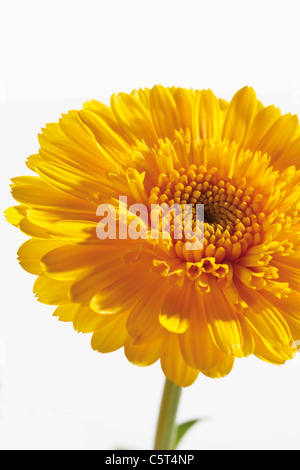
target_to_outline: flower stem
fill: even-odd
[[[182,389],[182,387],[177,387],[174,383],[167,379],[166,379],[162,398],[155,439],[154,450],[170,450],[174,449],[175,444],[176,430],[175,421]]]

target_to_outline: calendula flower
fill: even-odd
[[[275,364],[281,364],[295,355],[295,340],[300,339],[300,171],[300,127],[296,116],[282,114],[273,106],[264,107],[257,99],[253,89],[246,87],[238,91],[230,103],[217,99],[211,90],[198,91],[157,86],[147,89],[113,95],[109,107],[96,101],[85,103],[82,110],[69,112],[56,123],[48,124],[39,137],[40,151],[28,159],[27,165],[37,175],[13,178],[12,196],[20,204],[6,211],[7,220],[31,237],[18,251],[21,267],[38,276],[33,290],[40,302],[57,306],[54,315],[63,321],[72,321],[76,331],[92,333],[91,345],[94,349],[106,353],[124,347],[125,355],[134,365],[147,366],[160,360],[162,369],[167,378],[178,386],[190,386],[201,372],[212,378],[224,377],[231,371],[235,359],[251,355]],[[171,219],[170,238],[163,238],[164,225],[158,224],[158,238],[150,237],[150,225],[143,219],[145,237],[126,237],[127,227],[137,220],[129,207],[139,203],[150,210],[154,204],[165,207],[204,204],[204,239],[202,248],[189,250],[187,237],[176,238],[175,218]],[[115,238],[98,239],[99,215],[96,210],[100,204],[113,207],[115,216],[106,221],[119,221]],[[120,196],[126,198],[126,204],[120,204]]]

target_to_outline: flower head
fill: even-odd
[[[194,382],[200,372],[210,377],[223,377],[231,371],[235,359],[253,354],[274,364],[281,364],[295,355],[295,343],[300,337],[300,183],[299,161],[300,151],[300,127],[296,116],[283,115],[273,106],[264,107],[257,99],[253,89],[246,87],[238,91],[230,103],[217,99],[210,90],[199,91],[155,86],[154,88],[112,95],[110,108],[96,101],[87,102],[81,111],[71,111],[56,123],[47,125],[39,137],[40,151],[28,159],[27,165],[37,175],[13,178],[12,193],[19,205],[6,210],[8,220],[31,237],[19,250],[19,260],[24,269],[38,276],[33,289],[39,301],[58,306],[54,313],[63,321],[72,321],[75,329],[82,332],[92,332],[92,348],[104,353],[123,347],[127,358],[134,364],[145,366],[160,360],[165,375],[178,385],[187,386]],[[162,237],[165,229],[161,219],[155,237],[151,236],[150,219],[137,218],[130,208],[135,204],[142,204],[151,211],[153,205],[163,206],[166,213],[175,203],[183,209],[188,204],[194,209],[199,203],[204,205],[204,235],[202,247],[191,250],[186,232],[180,238],[176,216],[170,217],[170,237]],[[114,217],[119,223],[115,238],[99,239],[97,206],[107,204],[114,208]],[[120,236],[137,219],[146,236],[128,237]],[[127,205],[120,203],[119,196],[126,196]],[[189,229],[193,229],[195,221],[192,217]]]

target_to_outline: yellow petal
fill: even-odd
[[[205,295],[204,299],[205,311],[208,327],[214,340],[216,345],[225,353],[237,357],[242,357],[250,355],[253,351],[254,345],[252,335],[249,328],[242,315],[234,311],[229,305],[217,283],[217,281],[211,281],[210,283],[211,291]]]
[[[83,220],[63,220],[53,223],[49,228],[47,232],[53,238],[64,241],[67,243],[79,243],[94,244],[99,245],[99,239],[96,232],[97,226],[96,222],[91,222]]]
[[[59,305],[71,302],[70,301],[69,296],[69,290],[71,285],[71,281],[58,281],[50,278],[45,274],[41,274],[37,279],[34,285],[33,291],[39,301],[46,304],[53,305]]]
[[[266,284],[266,282],[263,278],[263,273],[258,273],[246,267],[241,264],[235,264],[233,268],[234,274],[237,278],[247,286],[253,289],[259,289],[263,288]]]
[[[161,281],[159,281],[160,285],[158,284],[149,287],[145,294],[133,308],[128,318],[127,327],[129,333],[135,343],[141,344],[149,341],[153,338],[159,335],[161,336],[164,331],[163,327],[159,324],[159,314],[163,297],[165,296],[165,289],[161,288],[160,289]]]
[[[189,327],[192,310],[191,305],[191,290],[189,287],[185,288],[174,287],[166,296],[161,307],[161,311],[159,316],[159,320],[162,326],[171,332],[178,333],[184,333]]]
[[[109,324],[109,317],[95,313],[89,306],[77,306],[74,316],[73,321],[73,325],[75,330],[79,332],[85,333],[89,333],[97,330]]]
[[[91,130],[99,144],[105,147],[115,147],[115,148],[126,152],[128,150],[129,146],[125,139],[120,134],[110,127],[110,126],[103,117],[85,109],[85,110],[79,112],[79,116],[82,122]]]
[[[254,119],[246,140],[244,144],[244,148],[245,150],[249,149],[253,151],[259,150],[258,145],[261,140],[270,129],[276,121],[280,118],[281,114],[279,109],[274,106],[269,106],[264,108],[256,115]]]
[[[181,125],[179,116],[175,101],[170,91],[162,86],[156,86],[151,89],[150,93],[150,97],[149,105],[154,127],[159,138],[163,138],[167,137],[172,140],[174,137],[174,133],[175,129],[180,129]]]
[[[91,206],[88,202],[67,194],[62,193],[62,192],[52,188],[41,180],[40,178],[36,178],[35,184],[18,184],[12,188],[12,197],[25,206],[43,209],[45,206],[54,208],[57,207],[73,208],[90,210]]]
[[[164,373],[169,380],[173,382],[178,386],[187,387],[194,383],[197,378],[199,374],[198,370],[190,367],[184,360],[181,353],[179,344],[178,335],[174,334],[170,334],[168,340],[167,338],[165,349],[161,358],[161,366]]]
[[[38,275],[42,273],[43,269],[41,263],[41,259],[47,252],[52,250],[62,245],[61,243],[53,240],[30,239],[21,246],[18,251],[18,259],[21,266],[29,273]]]
[[[29,156],[26,162],[27,167],[33,171],[37,170],[36,169],[36,165],[42,161],[42,159],[40,155],[39,154],[36,154]]]
[[[64,115],[59,123],[46,124],[46,127],[39,136],[39,142],[41,147],[39,151],[39,158],[34,158],[33,162],[27,161],[36,171],[36,166],[42,161],[67,166],[71,171],[75,169],[82,170],[86,169],[91,174],[97,175],[109,168],[108,163],[93,133],[81,120],[78,112],[71,112],[67,115]],[[73,125],[73,133],[71,130]]]
[[[90,100],[92,101],[85,102],[82,109],[87,110],[93,112],[106,122],[109,127],[113,129],[116,133],[122,134],[122,131],[115,118],[111,108],[100,102],[96,100]]]
[[[261,336],[255,333],[254,336],[255,342],[255,346],[254,355],[260,359],[273,364],[279,365],[284,364],[287,360],[292,359],[295,353],[295,349],[288,345],[286,345],[279,347],[274,346],[267,342],[262,340]]]
[[[103,252],[108,248],[91,246],[74,246],[68,245],[62,247],[60,243],[60,247],[47,252],[41,261],[44,269],[47,272],[48,276],[58,279],[75,279],[83,269],[96,266],[103,262]]]
[[[20,177],[15,177],[11,179],[12,184],[11,185],[12,188],[19,186],[27,185],[32,186],[32,185],[45,188],[47,186],[42,180],[42,179],[36,176],[18,176]],[[38,190],[38,189],[36,186],[36,190]]]
[[[262,153],[266,153],[272,157],[272,162],[275,162],[283,153],[291,143],[297,130],[299,123],[297,116],[288,114],[281,117],[275,122],[271,128],[267,133],[261,140],[257,145],[257,149],[262,151]]]
[[[26,215],[26,210],[27,210],[24,206],[18,205],[20,206],[14,206],[9,208],[4,211],[5,216],[8,222],[14,226],[18,227],[21,221]]]
[[[156,337],[158,338],[153,338],[151,342],[143,344],[135,344],[133,338],[128,338],[125,344],[124,349],[125,354],[128,360],[132,363],[139,366],[148,366],[154,364],[161,356],[164,349],[165,343],[165,335],[163,334]]]
[[[145,106],[137,97],[132,94],[121,93],[117,95],[112,95],[111,100],[111,107],[115,117],[120,126],[128,137],[134,144],[139,140],[144,140],[151,149],[157,140],[153,126],[149,110]]]
[[[125,273],[119,273],[118,277],[112,282],[110,284],[98,289],[98,293],[92,298],[91,307],[96,311],[103,313],[117,313],[132,308],[133,302],[138,302],[141,297],[143,297],[146,292],[149,292],[147,272],[142,276],[137,277],[137,273],[129,268]]]
[[[207,140],[208,139],[217,139],[220,134],[220,113],[219,104],[217,99],[214,94],[211,90],[204,90],[197,93],[196,97],[194,114],[193,131],[193,135],[197,142],[201,139]]]
[[[234,357],[227,355],[223,355],[221,359],[220,357],[216,362],[215,366],[210,369],[206,370],[202,370],[201,372],[208,377],[213,378],[222,378],[227,376],[231,371],[233,367],[234,363]]]
[[[53,223],[63,220],[84,220],[94,222],[98,222],[99,218],[96,214],[95,208],[91,212],[74,208],[66,208],[62,207],[52,208],[46,208],[45,206],[44,210],[35,209],[31,208],[27,209],[27,219],[34,224],[40,227],[47,229],[52,226]]]
[[[188,130],[192,129],[194,101],[195,101],[195,91],[182,88],[175,88],[172,92],[173,97],[175,101],[177,109],[180,116],[182,130],[190,129]]]
[[[130,280],[137,281],[136,286],[138,286],[136,271],[140,269],[145,258],[134,263],[126,265],[122,259],[125,250],[113,249],[104,250],[101,261],[97,268],[89,269],[74,282],[73,282],[70,294],[72,301],[76,303],[89,303],[93,298],[93,309],[100,312],[104,302],[106,303],[106,299],[112,299],[112,304],[107,306],[112,312],[118,307],[122,308],[122,302],[118,298],[119,292],[118,287],[126,297],[126,289],[124,287],[130,275]],[[139,276],[138,279],[147,285],[147,271],[144,276]],[[134,290],[134,281],[130,288]],[[141,292],[140,296],[144,295]],[[132,309],[132,302],[130,306]],[[138,301],[139,297],[135,300]],[[136,287],[136,293],[138,292]]]
[[[108,319],[103,327],[95,331],[92,337],[91,344],[92,348],[102,353],[106,353],[111,352],[123,347],[128,337],[128,334],[126,329],[126,325],[128,314],[125,313],[121,315],[115,315],[107,317]]]
[[[230,141],[236,141],[242,146],[254,118],[257,108],[257,101],[255,92],[252,88],[244,87],[235,94],[230,103],[227,111],[222,133],[222,137]]]
[[[73,302],[78,303],[86,303],[90,302],[94,295],[98,292],[102,285],[110,284],[114,279],[118,279],[119,271],[117,267],[109,261],[103,263],[97,267],[92,269],[89,269],[77,279],[73,283],[70,292],[70,297]]]
[[[78,307],[76,304],[65,304],[57,307],[53,314],[53,316],[57,316],[61,322],[69,322],[73,321],[75,313]]]
[[[297,169],[299,169],[300,163],[299,159],[300,151],[300,137],[299,137],[291,143],[291,144],[283,153],[278,159],[275,163],[274,167],[279,170],[283,170],[288,167],[292,165],[295,165]]]
[[[291,337],[290,329],[286,321],[280,313],[271,302],[268,301],[260,292],[252,290],[246,287],[241,282],[236,281],[238,289],[242,297],[247,302],[248,306],[244,311],[245,318],[254,330],[269,343],[275,346],[280,346],[289,344]]]
[[[80,172],[79,170],[73,171],[69,168],[60,164],[46,163],[42,162],[37,165],[36,170],[43,180],[48,184],[59,190],[82,199],[88,200],[96,204],[101,201],[99,182],[99,178],[92,177],[86,172]]]
[[[28,218],[29,217],[25,217],[20,221],[19,226],[20,230],[28,236],[41,239],[50,239],[50,237],[46,230],[44,228],[37,225],[31,222]]]
[[[67,114],[63,114],[61,119],[59,120],[59,124],[60,128],[67,138],[71,141],[79,146],[82,150],[86,152],[85,164],[89,164],[92,160],[91,159],[92,156],[99,158],[101,154],[100,149],[94,134],[88,126],[84,124],[80,117],[80,113],[77,111],[71,111]]]
[[[291,290],[287,296],[282,298],[275,297],[273,293],[269,292],[264,292],[265,298],[269,300],[277,309],[283,316],[287,322],[289,326],[292,336],[293,340],[298,340],[300,337],[300,312],[299,308],[300,296],[300,292]]]
[[[228,356],[218,349],[213,340],[207,324],[204,308],[202,296],[194,307],[190,326],[187,331],[179,336],[179,341],[181,352],[185,361],[193,368],[198,369],[207,375],[208,371],[214,371],[214,377],[221,377],[227,374],[228,366]],[[230,363],[232,368],[233,361],[230,359]]]

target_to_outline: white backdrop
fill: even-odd
[[[13,204],[8,185],[11,177],[29,173],[25,165],[25,158],[38,150],[37,134],[46,122],[56,121],[62,112],[81,107],[83,102],[94,97],[108,104],[111,93],[157,84],[213,89],[218,96],[229,99],[237,89],[247,84],[253,86],[264,104],[277,104],[282,111],[300,114],[299,15],[299,1],[247,1],[146,0],[108,1],[30,0],[24,1],[2,0],[0,15],[0,99],[1,211]],[[16,258],[17,248],[27,238],[7,224],[1,215],[0,409],[0,449],[80,449],[151,448],[164,378],[158,364],[144,369],[131,366],[120,351],[109,355],[100,355],[90,349],[90,335],[75,334],[71,324],[62,324],[51,316],[53,308],[38,303],[31,292],[34,278],[19,267]],[[300,449],[299,419],[300,357],[281,367],[272,366],[253,358],[238,360],[232,373],[225,379],[213,380],[200,376],[196,383],[184,391],[179,413],[180,421],[202,416],[205,420],[195,427],[182,442],[182,449]]]

